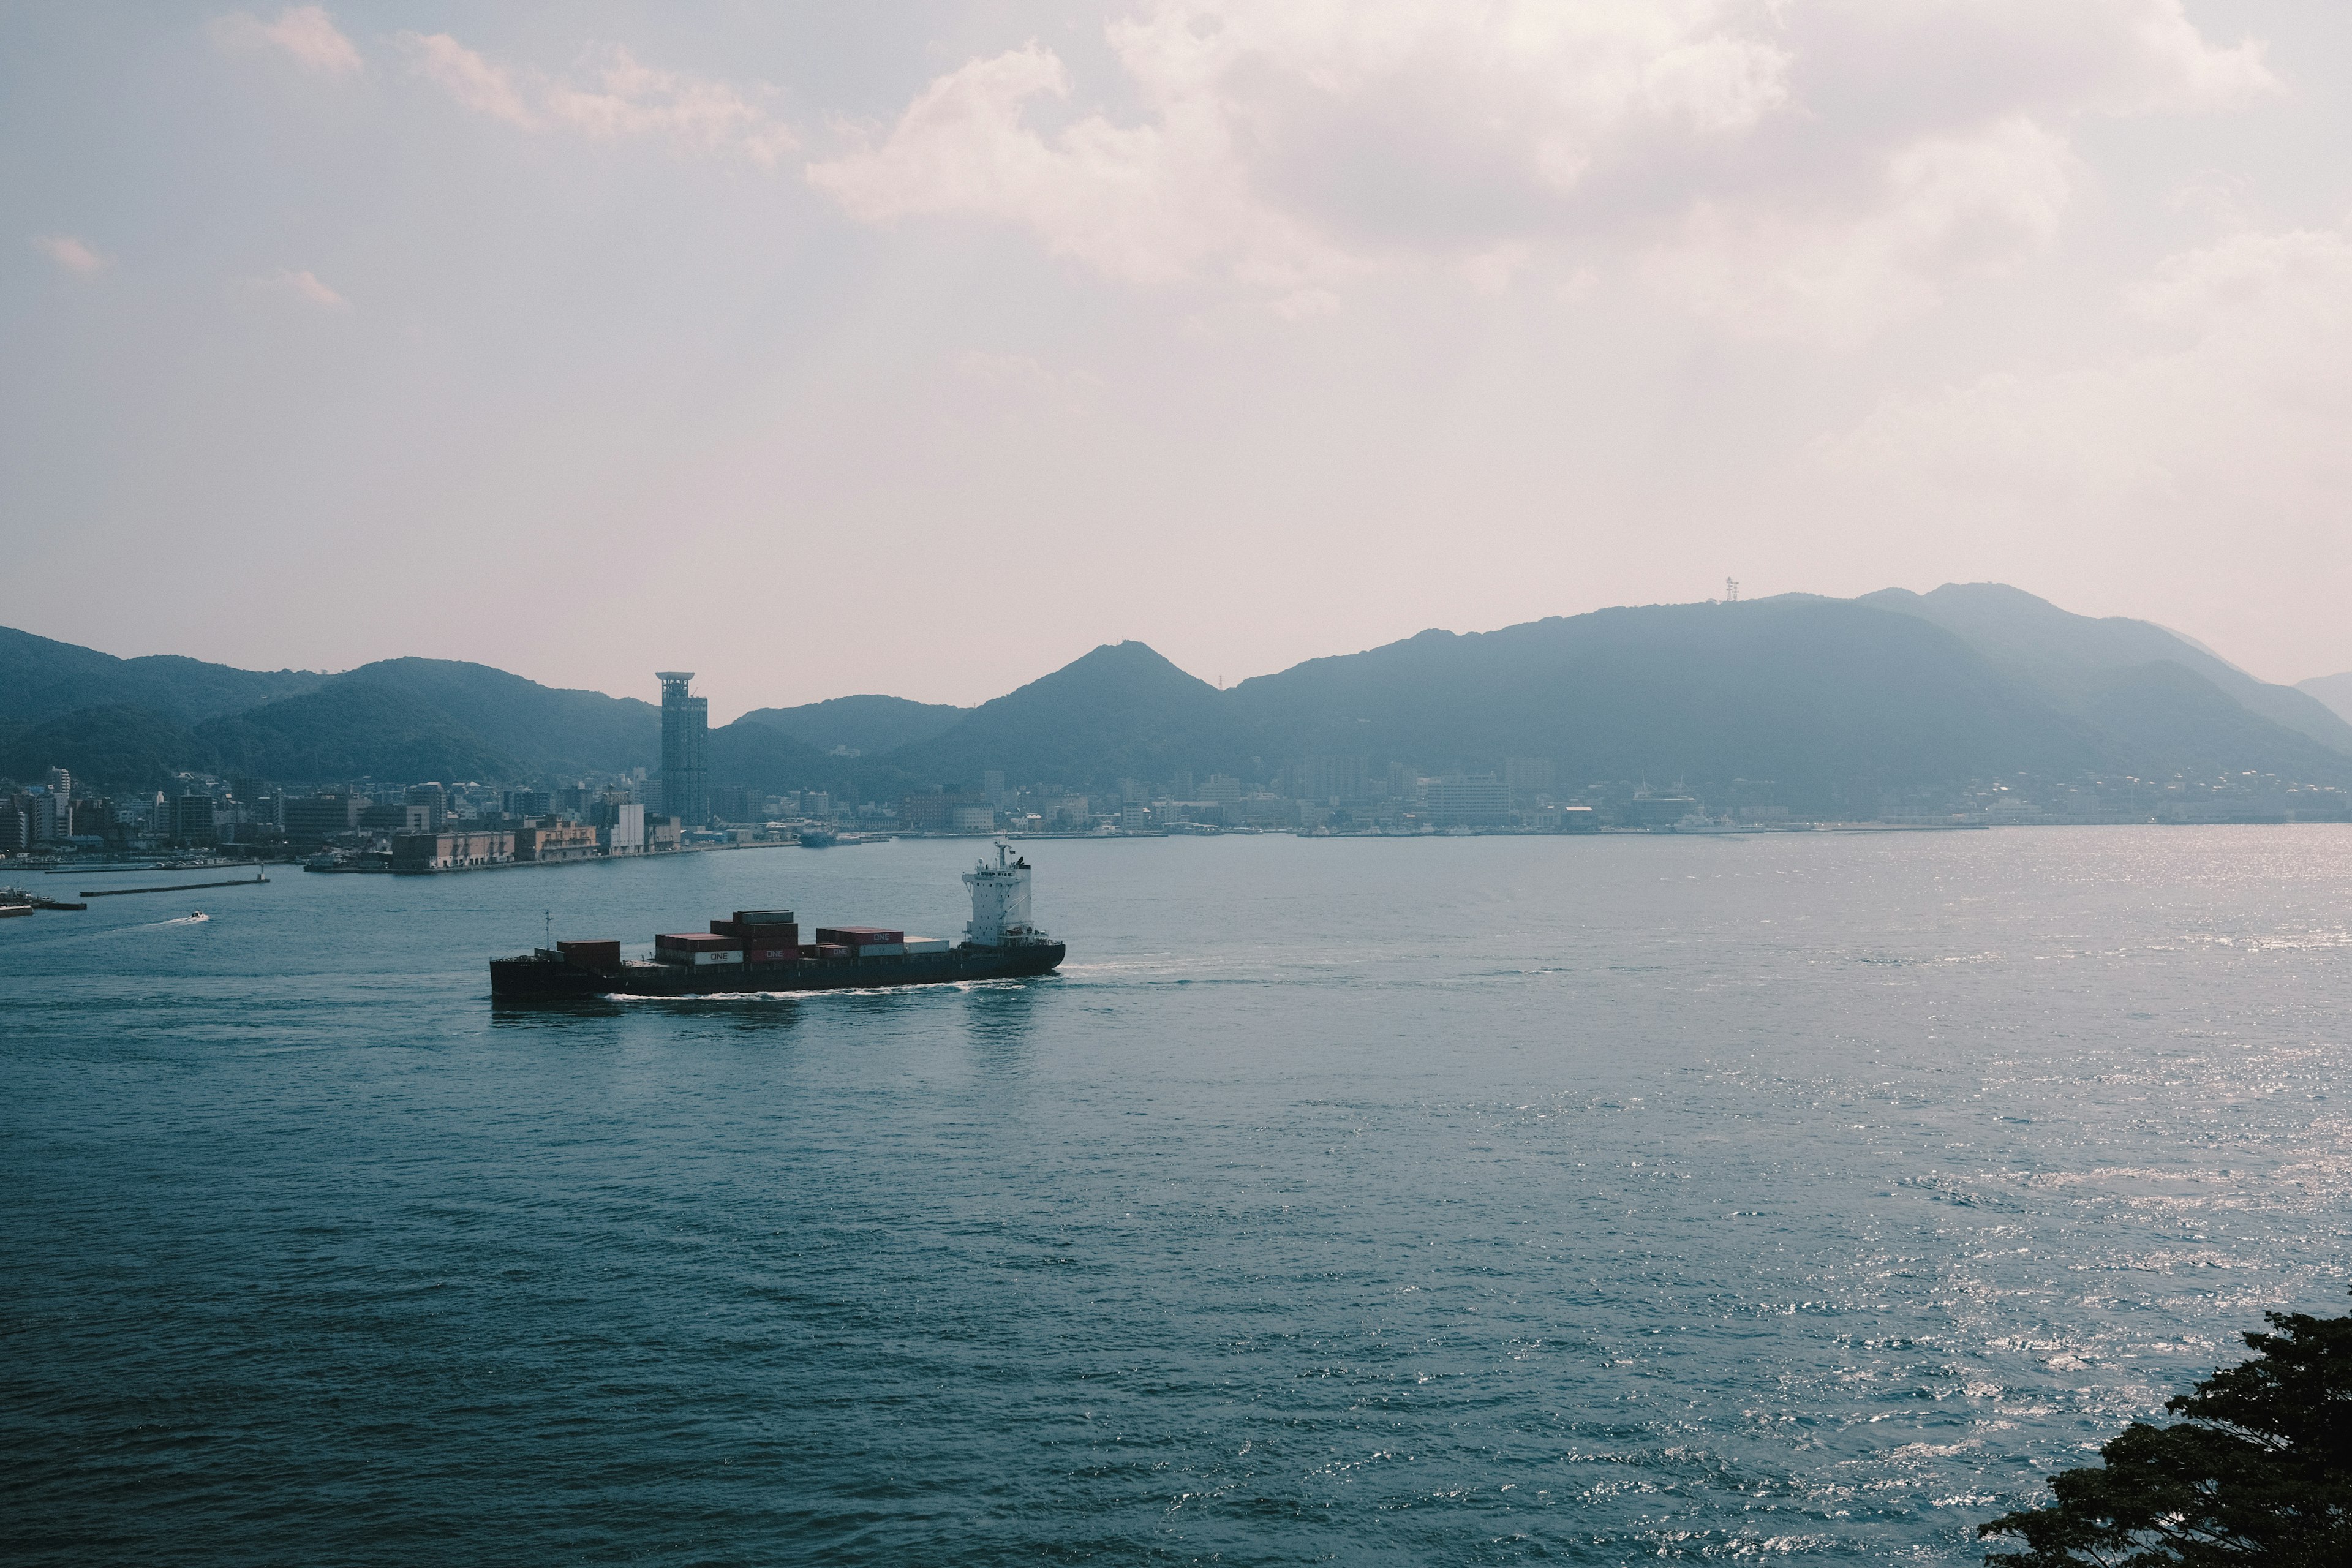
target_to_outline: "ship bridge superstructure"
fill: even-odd
[[[980,947],[1003,948],[1044,945],[1052,940],[1034,925],[1031,910],[1031,868],[1024,858],[1015,854],[1005,840],[995,841],[996,861],[992,866],[984,858],[961,879],[971,890],[973,915],[965,929],[966,941]]]

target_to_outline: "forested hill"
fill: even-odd
[[[1841,600],[1798,595],[1749,602],[1616,608],[1465,635],[1433,631],[1360,653],[1320,658],[1220,691],[1138,642],[1104,646],[1003,696],[970,710],[872,694],[751,713],[710,733],[710,782],[778,792],[811,786],[878,799],[919,787],[973,788],[992,769],[1013,781],[1082,788],[1225,772],[1255,784],[1307,754],[1346,755],[1429,771],[1488,771],[1512,756],[1553,760],[1562,781],[1766,782],[1790,805],[1855,807],[1899,793],[1990,777],[2271,773],[2300,783],[2352,787],[2352,726],[2309,692],[2259,682],[2210,651],[2147,622],[2083,617],[1997,584]],[[144,787],[178,768],[242,772],[289,782],[440,777],[536,782],[658,765],[659,710],[650,702],[551,688],[484,666],[421,658],[388,660],[337,675],[236,670],[191,660],[121,659],[19,633],[0,632],[0,773],[26,779],[56,763],[100,784]]]

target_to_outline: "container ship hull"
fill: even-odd
[[[804,959],[791,962],[697,964],[634,962],[593,968],[552,949],[490,962],[491,993],[496,1001],[586,999],[614,995],[672,997],[895,987],[1035,976],[1055,971],[1066,954],[1065,943],[1048,942],[1001,948],[963,944],[944,952]]]

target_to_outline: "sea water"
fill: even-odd
[[[494,1009],[485,960],[562,935],[645,941],[743,906],[957,935],[972,843],[740,851],[426,879],[278,872],[269,885],[105,900],[0,926],[0,1529],[14,1563],[1593,1563],[1742,1556],[1959,1564],[1979,1559],[1975,1528],[2221,1363],[2268,1310],[2342,1310],[2352,1253],[2346,1068],[2352,1055],[2352,828],[2310,826],[1361,841],[1244,837],[1033,843],[1037,917],[1072,950],[1057,978],[900,993]]]

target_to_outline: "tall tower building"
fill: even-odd
[[[709,821],[706,763],[707,699],[688,694],[693,672],[656,672],[662,688],[662,815],[677,817],[686,827],[699,827]]]

